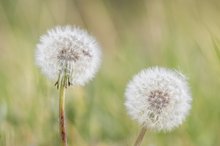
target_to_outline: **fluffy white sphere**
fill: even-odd
[[[134,119],[142,126],[155,131],[169,131],[178,126],[183,122],[189,111],[191,107],[191,95],[189,89],[188,84],[184,75],[176,71],[171,70],[163,68],[153,67],[154,68],[145,69],[136,75],[129,83],[126,89],[125,95],[126,97],[125,105],[129,115]]]
[[[68,74],[70,83],[76,85],[84,85],[88,81],[93,78],[98,69],[100,65],[101,58],[101,53],[100,48],[95,39],[95,38],[90,35],[84,30],[74,27],[69,26],[61,27],[59,26],[55,28],[48,31],[45,35],[41,36],[40,42],[37,46],[36,55],[36,60],[37,64],[41,69],[44,74],[49,78],[53,80],[57,80],[60,74],[64,73]]]

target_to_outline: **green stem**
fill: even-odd
[[[144,127],[143,127],[140,132],[135,142],[134,146],[140,146],[141,143],[145,134],[147,129]]]
[[[59,119],[60,133],[62,141],[62,146],[67,146],[67,139],[66,135],[65,122],[65,87],[66,81],[67,79],[65,75],[61,80],[60,88],[59,99]]]

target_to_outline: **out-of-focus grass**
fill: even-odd
[[[220,4],[219,0],[200,1],[196,0],[174,1],[138,1],[98,0],[94,1],[84,0],[65,0],[61,1],[55,0],[36,1],[24,0],[0,0],[0,146],[58,146],[60,141],[58,131],[58,92],[51,81],[47,80],[36,67],[34,59],[35,46],[41,34],[45,33],[47,29],[57,25],[71,24],[80,26],[89,30],[103,46],[103,61],[101,69],[94,80],[85,87],[72,87],[68,89],[66,101],[68,136],[69,144],[79,146],[89,145],[110,146],[119,146],[132,145],[139,129],[137,124],[128,117],[123,105],[124,99],[124,89],[129,79],[143,68],[156,65],[179,69],[188,76],[193,96],[193,105],[190,115],[182,126],[170,133],[160,133],[148,132],[142,145],[157,146],[215,146],[220,145],[220,105],[219,89],[220,85],[220,60],[219,56],[220,44]]]

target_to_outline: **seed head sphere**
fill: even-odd
[[[100,48],[94,37],[90,35],[84,30],[77,27],[67,26],[58,26],[48,31],[45,35],[41,36],[40,42],[38,43],[36,53],[36,64],[40,67],[42,71],[49,79],[53,80],[57,80],[60,75],[64,74],[64,73],[68,75],[70,83],[74,85],[83,85],[91,79],[93,78],[98,69],[100,65],[101,59],[100,60],[101,54]]]
[[[178,126],[182,123],[188,114],[191,107],[191,97],[187,81],[183,74],[179,72],[173,70],[162,68],[156,67],[152,67],[154,68],[144,69],[139,73],[131,80],[127,86],[125,94],[126,98],[125,105],[129,115],[135,120],[142,126],[155,131],[169,131]]]

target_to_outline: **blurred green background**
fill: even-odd
[[[144,139],[143,146],[220,146],[220,99],[219,94],[220,88],[220,0],[117,0],[0,0],[0,146],[60,146],[60,140],[58,126],[58,92],[53,83],[43,76],[35,64],[35,49],[41,35],[45,33],[48,29],[57,25],[76,25],[86,29],[97,38],[103,49],[103,60],[101,68],[95,79],[84,87],[72,87],[67,90],[66,107],[68,138],[69,145],[73,146],[132,146],[140,128],[127,114],[124,105],[124,91],[128,81],[143,68],[156,65],[178,69],[188,76],[193,96],[193,104],[191,113],[180,127],[169,133],[162,133],[148,132]]]

